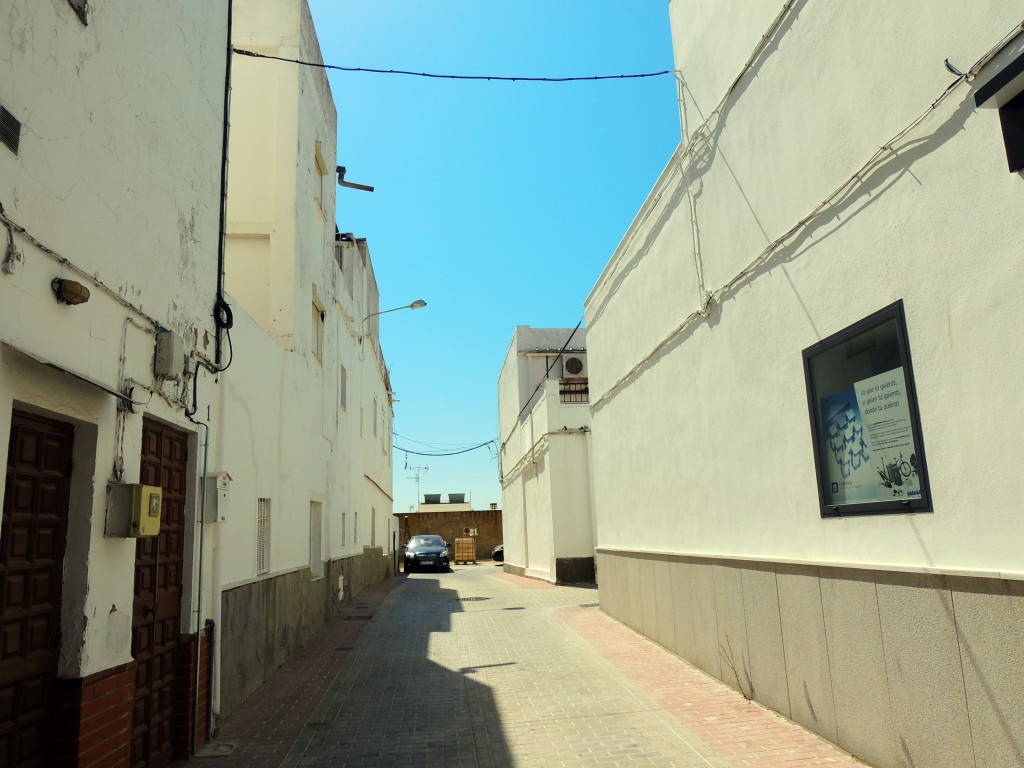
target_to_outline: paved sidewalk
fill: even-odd
[[[225,757],[196,757],[186,765],[210,768],[293,766],[427,766],[493,768],[545,766],[668,766],[798,768],[825,766],[852,768],[863,764],[817,736],[752,702],[600,612],[595,589],[556,586],[508,575],[489,563],[456,568],[453,573],[401,576],[365,592],[257,691],[225,725],[214,747],[234,748]]]

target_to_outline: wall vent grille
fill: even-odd
[[[269,572],[270,568],[271,518],[271,498],[257,498],[257,574],[264,574]]]
[[[19,150],[21,123],[5,108],[0,105],[0,141],[12,152],[17,155]]]

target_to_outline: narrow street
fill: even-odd
[[[213,768],[292,766],[748,766],[861,766],[860,762],[815,735],[755,704],[601,613],[596,588],[561,587],[505,574],[496,564],[458,565],[453,573],[400,576],[362,594],[222,725],[220,737],[186,765]]]

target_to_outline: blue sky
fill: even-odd
[[[427,309],[390,313],[380,319],[381,340],[395,391],[395,443],[424,453],[451,450],[497,438],[497,377],[516,325],[573,328],[582,317],[583,302],[669,158],[679,139],[675,84],[671,75],[651,79],[554,84],[435,80],[395,75],[329,72],[338,112],[338,163],[347,167],[347,180],[376,186],[373,193],[338,189],[337,221],[340,229],[368,239],[384,310],[425,298]],[[673,68],[666,0],[527,0],[498,4],[478,0],[392,1],[309,0],[326,64],[453,74],[555,77],[651,72]],[[486,448],[451,458],[408,455],[409,466],[430,465],[420,480],[420,493],[469,492],[477,509],[502,500],[494,451]],[[394,451],[394,511],[403,512],[416,502],[416,484],[403,451]]]

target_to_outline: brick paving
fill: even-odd
[[[217,739],[204,750],[211,753],[230,750],[225,756],[195,757],[189,761],[178,763],[179,767],[232,768],[278,768],[297,737],[306,725],[320,700],[352,652],[368,622],[355,618],[374,614],[387,595],[402,584],[402,578],[394,578],[363,591],[343,609],[340,615],[322,630],[276,671],[272,678],[245,701],[240,710],[223,724]]]
[[[555,586],[506,574],[489,563],[455,568],[454,573],[400,576],[361,594],[345,609],[348,616],[373,616],[371,621],[336,619],[290,660],[225,724],[213,748],[234,746],[227,757],[196,757],[186,765],[210,768],[338,766],[428,766],[494,768],[545,766],[667,766],[799,768],[814,766],[852,768],[865,765],[826,741],[747,699],[600,612],[595,589]]]

